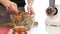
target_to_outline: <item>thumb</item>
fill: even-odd
[[[32,15],[33,14],[35,14],[33,8],[30,8],[30,11],[27,12]]]

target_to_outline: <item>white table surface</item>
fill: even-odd
[[[60,34],[60,27],[59,27],[47,26],[46,29],[48,33],[49,34]]]

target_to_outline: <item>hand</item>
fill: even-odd
[[[28,12],[28,13],[32,15],[32,14],[36,14],[34,12],[34,8],[33,10],[32,6],[27,6]]]
[[[13,2],[9,1],[4,2],[6,1],[2,2],[2,3],[6,8],[8,13],[9,13],[13,14],[18,15],[18,13],[17,4]]]

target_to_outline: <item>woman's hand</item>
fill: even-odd
[[[17,4],[8,0],[9,1],[5,0],[1,2],[3,3],[2,4],[6,7],[8,13],[9,13],[13,14],[18,15],[18,11]]]
[[[28,5],[30,6],[27,6],[28,13],[31,14],[36,14],[34,12],[34,8],[33,10],[32,6]]]

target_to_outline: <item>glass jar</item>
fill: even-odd
[[[24,26],[28,32],[29,29],[30,31],[30,29],[34,22],[34,15],[30,15],[29,13],[25,12],[19,12],[19,15],[12,15],[12,22],[14,23],[14,27],[20,26]]]

